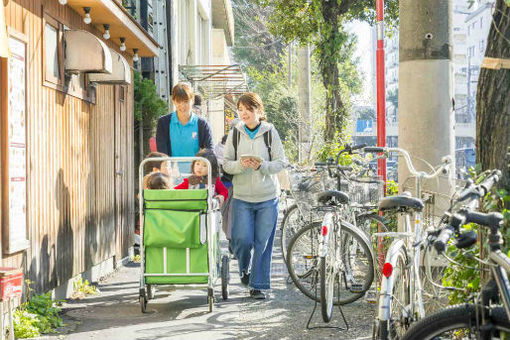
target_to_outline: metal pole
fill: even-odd
[[[385,62],[384,39],[384,0],[376,0],[377,23],[376,21],[377,34],[376,67],[377,73],[377,145],[381,147],[386,146],[386,139],[385,118],[386,114],[385,81]],[[385,196],[386,190],[386,158],[382,158],[378,160],[378,174],[383,180],[383,191]],[[378,259],[379,269],[381,269],[384,262],[383,240],[380,236],[378,239]],[[378,232],[382,232],[382,226],[378,224]]]
[[[377,80],[377,145],[381,147],[386,146],[386,137],[385,120],[386,112],[385,108],[386,104],[385,91],[385,63],[384,40],[384,0],[377,0],[376,4],[377,20],[376,26],[377,30],[377,43],[376,58]],[[378,175],[382,177],[385,184],[386,182],[386,159],[378,159]]]

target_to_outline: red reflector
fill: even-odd
[[[328,232],[328,227],[326,226],[322,226],[322,236],[326,236]]]
[[[383,266],[382,271],[383,275],[388,278],[391,276],[393,269],[391,263],[385,263]]]

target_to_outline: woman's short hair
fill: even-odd
[[[194,94],[192,89],[188,84],[184,83],[179,83],[173,87],[171,96],[173,101],[176,102],[180,102],[194,100]]]
[[[266,116],[263,103],[260,97],[257,93],[252,92],[248,92],[244,94],[238,99],[237,105],[237,109],[242,104],[251,111],[255,111],[257,109],[259,110],[260,120],[267,120]]]

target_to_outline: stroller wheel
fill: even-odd
[[[222,296],[223,300],[227,300],[229,295],[228,286],[230,278],[229,269],[230,258],[226,255],[225,254],[223,257],[222,255],[221,266],[221,278]]]
[[[147,300],[145,296],[140,296],[140,298],[139,299],[142,313],[146,313]]]
[[[212,288],[208,288],[208,298],[209,312],[212,312],[213,308],[214,298],[214,292]]]

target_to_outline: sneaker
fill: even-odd
[[[246,287],[248,287],[250,278],[250,274],[243,271],[242,273],[241,280],[241,284]]]
[[[266,298],[265,294],[259,290],[255,289],[251,289],[250,292],[250,297],[254,298],[252,299],[262,300]]]

